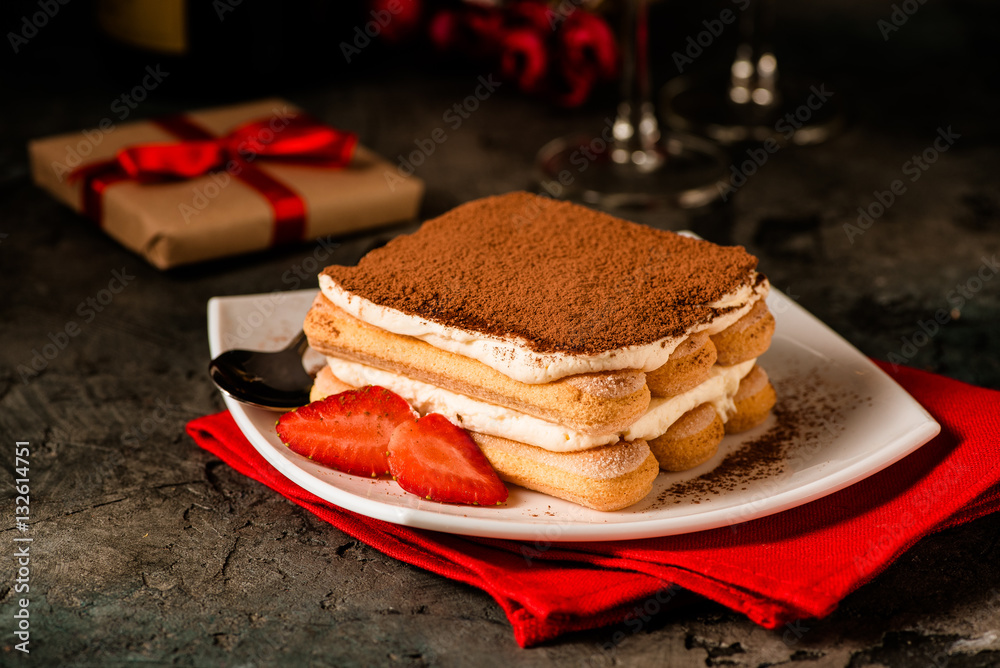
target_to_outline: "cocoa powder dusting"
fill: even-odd
[[[712,470],[700,476],[678,482],[663,489],[647,511],[682,504],[698,504],[729,493],[750,490],[755,490],[755,498],[767,496],[775,490],[781,481],[796,471],[824,461],[823,450],[842,429],[845,416],[852,408],[871,400],[863,399],[833,378],[827,369],[810,369],[797,372],[778,381],[771,377],[779,399],[763,433],[749,438],[731,452]]]
[[[424,224],[416,233],[398,238],[364,256],[356,267],[332,266],[323,271],[346,290],[381,305],[446,325],[497,336],[522,337],[535,352],[593,353],[627,346],[648,344],[665,337],[680,335],[693,325],[710,320],[719,312],[706,305],[752,282],[757,260],[741,247],[724,247],[632,223],[574,204],[521,192],[472,201]]]
[[[784,472],[784,462],[787,448],[795,443],[801,432],[798,413],[777,406],[773,411],[775,420],[772,427],[764,434],[745,443],[726,457],[720,465],[711,471],[697,478],[677,484],[660,493],[657,502],[671,500],[679,504],[683,499],[698,504],[700,498],[746,488],[747,483],[771,478]]]

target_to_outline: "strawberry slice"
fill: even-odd
[[[368,386],[335,394],[284,414],[278,421],[276,430],[280,440],[295,452],[316,462],[350,474],[375,477],[389,472],[387,452],[389,440],[398,425],[415,419],[415,414],[407,402],[395,393],[378,386]]]
[[[456,426],[441,414],[431,413],[414,422],[406,422],[399,425],[389,441],[389,467],[393,476],[404,490],[437,502],[486,505],[496,505],[506,501],[509,493],[478,447],[464,430]]]

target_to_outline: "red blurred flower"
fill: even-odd
[[[383,21],[380,36],[390,43],[400,43],[416,33],[421,23],[421,17],[423,4],[422,0],[368,0],[369,10],[373,16],[389,16],[388,21]]]
[[[503,48],[501,56],[501,76],[514,82],[522,91],[533,93],[544,90],[544,82],[548,72],[549,56],[544,40],[533,30],[528,28],[519,28],[507,32],[502,39]]]
[[[555,27],[554,20],[557,15],[546,3],[535,0],[521,0],[505,5],[504,11],[506,23],[511,26],[530,27],[543,38],[552,33]]]
[[[494,8],[470,6],[456,9],[444,9],[436,13],[430,21],[429,34],[432,44],[442,53],[456,53],[477,58],[495,58],[500,49],[500,43],[505,31],[501,13]]]
[[[582,10],[577,10],[570,13],[558,33],[558,38],[562,54],[569,69],[592,69],[598,78],[605,80],[614,79],[618,70],[618,49],[614,34],[603,19]]]

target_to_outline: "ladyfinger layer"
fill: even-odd
[[[303,324],[311,347],[319,352],[397,373],[422,382],[490,403],[512,408],[525,414],[560,424],[586,435],[616,434],[636,420],[648,408],[650,396],[643,372],[631,370],[574,376],[545,384],[531,385],[517,381],[475,360],[438,349],[423,341],[385,331],[356,319],[335,306],[322,295],[318,295]]]
[[[707,379],[712,365],[732,366],[760,356],[768,349],[774,332],[775,322],[764,301],[758,301],[749,312],[725,329],[711,336],[706,332],[694,334],[677,347],[665,364],[656,370],[646,373],[646,382],[653,397],[670,397],[690,389]]]
[[[602,511],[614,511],[633,505],[649,493],[659,468],[656,460],[645,441],[622,441],[580,452],[555,453],[508,439],[473,432],[469,432],[502,480]],[[313,401],[347,390],[353,387],[337,379],[328,367],[324,367],[317,376],[311,395]]]
[[[712,335],[711,339],[717,351],[717,360],[719,364],[732,365],[753,358],[758,357],[768,349],[774,332],[776,323],[765,302],[759,300],[750,311],[724,330]]]
[[[741,380],[736,394],[732,397],[734,409],[725,422],[711,403],[703,403],[690,410],[679,419],[662,435],[647,442],[662,469],[669,471],[683,471],[699,465],[714,455],[724,435],[739,433],[760,425],[766,420],[775,404],[775,391],[762,367],[756,366]]]
[[[645,441],[622,442],[583,452],[556,454],[525,444],[496,437],[470,432],[472,437],[502,480],[600,511],[613,511],[627,508],[647,496],[658,473],[659,465]],[[623,471],[622,461],[632,462],[642,458],[637,468],[612,476],[611,472]],[[570,470],[575,469],[589,474],[575,473]]]
[[[658,397],[670,397],[688,390],[707,380],[717,357],[716,349],[708,334],[703,332],[691,336],[676,348],[664,365],[646,374],[646,381],[652,395]]]

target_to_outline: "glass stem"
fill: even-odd
[[[773,0],[749,0],[749,5],[742,13],[739,24],[740,40],[731,69],[729,92],[730,101],[738,105],[754,105],[761,108],[771,108],[778,103],[778,92],[777,88],[778,66],[776,58],[773,52],[771,35],[773,30],[774,16]]]
[[[651,84],[649,64],[648,0],[630,0],[625,3],[621,38],[622,62],[621,97],[613,130],[615,145],[612,155],[613,161],[620,164],[630,163],[644,171],[657,169],[663,162],[662,153],[657,148],[660,137],[660,131],[651,97]]]

